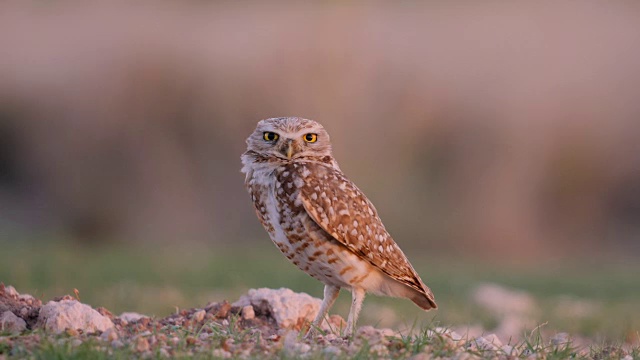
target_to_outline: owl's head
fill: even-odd
[[[259,122],[255,130],[246,141],[248,146],[247,150],[257,153],[263,156],[272,157],[284,160],[291,160],[315,157],[331,156],[331,146],[330,139],[328,134],[321,124],[312,120],[295,117],[283,117],[266,119]]]

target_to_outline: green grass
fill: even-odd
[[[86,247],[62,241],[42,242],[13,242],[4,240],[0,245],[0,281],[16,287],[19,292],[31,294],[45,301],[78,290],[82,301],[96,307],[102,305],[116,314],[126,311],[134,311],[164,317],[179,308],[203,307],[209,301],[235,300],[250,288],[265,287],[275,288],[284,287],[322,297],[322,284],[296,269],[266,240],[257,246],[229,247],[160,247],[155,245]],[[548,323],[547,328],[604,341],[640,341],[640,313],[636,310],[640,301],[640,265],[628,263],[544,263],[533,266],[519,267],[450,258],[438,258],[408,253],[410,259],[427,284],[433,289],[440,307],[439,311],[423,312],[409,301],[369,296],[365,302],[360,324],[408,329],[434,323],[449,327],[479,324],[490,330],[498,321],[470,301],[470,292],[481,282],[494,282],[530,292],[542,307],[538,323]],[[577,319],[555,309],[562,296],[584,299],[597,305],[593,312]],[[333,311],[346,317],[351,295],[343,291]]]

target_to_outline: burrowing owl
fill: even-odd
[[[276,245],[297,267],[325,284],[323,302],[310,330],[318,327],[337,297],[341,287],[352,291],[352,303],[347,323],[346,334],[352,335],[366,292],[395,297],[408,298],[425,310],[437,307],[432,292],[422,281],[404,254],[385,229],[374,207],[361,190],[343,174],[333,156],[329,135],[319,123],[306,119],[290,117],[261,120],[247,140],[248,149],[241,157],[246,178],[245,183],[261,222]]]

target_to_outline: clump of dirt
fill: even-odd
[[[40,307],[42,306],[42,302],[30,295],[26,294],[21,295],[11,286],[5,286],[5,283],[0,283],[0,315],[6,311],[9,311],[21,318],[27,323],[28,329],[33,329],[38,319]]]

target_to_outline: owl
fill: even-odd
[[[323,301],[308,333],[308,338],[319,327],[343,287],[352,292],[352,301],[346,328],[347,337],[353,335],[364,298],[366,293],[409,299],[425,310],[437,308],[434,297],[385,228],[374,206],[363,193],[341,170],[332,154],[332,149],[329,135],[322,125],[315,121],[294,117],[262,119],[247,140],[247,150],[241,157],[246,186],[258,217],[273,242],[295,266],[325,284]]]

